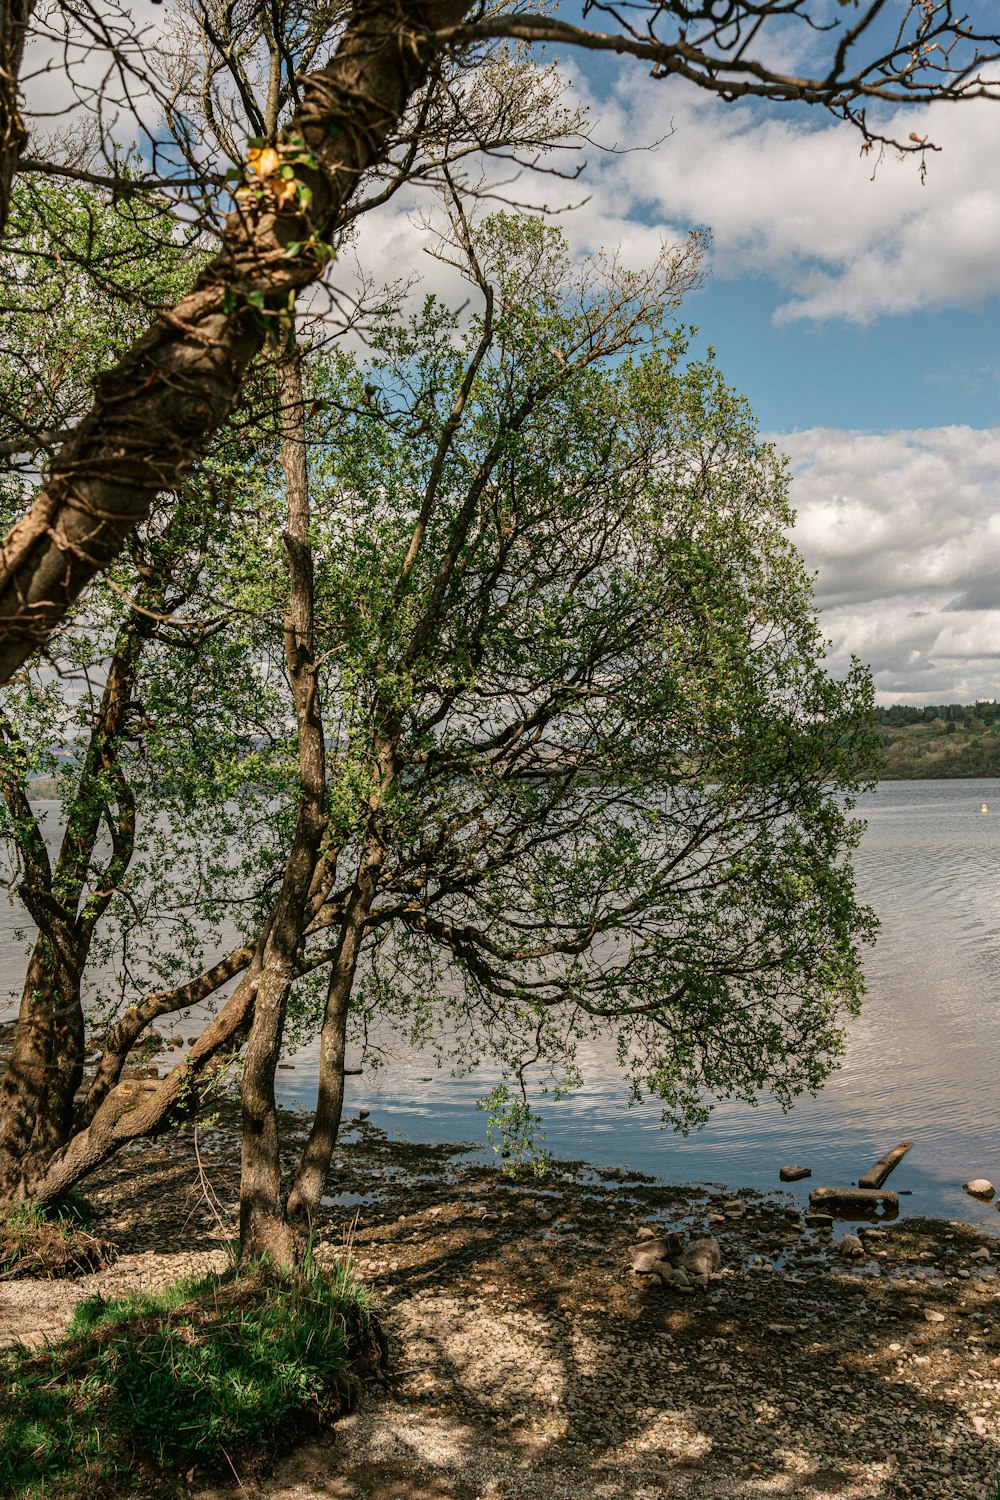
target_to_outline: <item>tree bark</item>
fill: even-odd
[[[19,76],[27,30],[34,8],[34,0],[0,0],[0,239],[5,231],[11,203],[12,185],[20,157],[28,137],[19,109]]]
[[[302,1154],[287,1207],[288,1217],[302,1217],[311,1222],[317,1211],[336,1145],[343,1108],[347,1023],[351,996],[367,918],[377,890],[378,873],[386,855],[383,842],[368,841],[355,885],[345,911],[342,932],[331,968],[321,1035],[317,1103],[309,1136]]]
[[[289,604],[285,624],[286,657],[297,722],[300,784],[295,832],[268,935],[242,1080],[243,1135],[241,1171],[240,1236],[241,1257],[253,1260],[265,1257],[277,1264],[291,1264],[295,1256],[295,1237],[284,1212],[274,1075],[280,1054],[288,1000],[310,911],[309,896],[325,830],[325,745],[314,656],[314,593],[309,531],[309,501],[305,438],[305,419],[299,350],[293,348],[279,359],[279,393],[283,426],[282,463],[287,491],[288,526],[284,536],[289,572]]]
[[[258,952],[243,980],[218,1016],[206,1028],[180,1064],[165,1078],[158,1081],[126,1080],[118,1083],[106,1096],[87,1126],[75,1134],[40,1170],[40,1175],[23,1180],[18,1191],[8,1196],[22,1197],[42,1206],[59,1201],[66,1192],[132,1140],[137,1140],[168,1128],[179,1112],[187,1109],[199,1090],[238,1046],[253,1008],[262,963]]]
[[[0,1192],[7,1192],[41,1172],[48,1158],[67,1143],[72,1126],[75,1095],[82,1079],[85,1036],[81,981],[96,923],[129,863],[134,836],[132,798],[118,764],[118,739],[149,630],[146,620],[132,616],[118,632],[98,713],[54,870],[47,859],[29,855],[19,893],[39,929],[26,974],[10,1058],[0,1086]],[[107,810],[110,786],[116,787],[119,824],[108,868],[102,872],[102,896],[84,899],[103,816]],[[34,823],[23,780],[11,767],[0,776],[9,812],[26,828]],[[6,721],[2,733],[9,746],[16,744],[16,730]],[[41,843],[42,834],[34,825],[31,841]]]
[[[328,65],[302,80],[302,104],[290,121],[288,134],[301,134],[317,165],[295,169],[313,195],[308,207],[280,205],[266,184],[254,178],[225,225],[220,252],[199,277],[194,289],[158,321],[99,383],[96,402],[54,461],[49,481],[5,541],[0,556],[0,683],[7,680],[33,650],[43,643],[89,580],[118,553],[127,534],[146,516],[157,493],[172,491],[228,414],[250,363],[271,333],[280,335],[296,295],[322,274],[326,258],[313,247],[330,245],[343,207],[366,168],[376,160],[440,49],[431,33],[462,18],[465,0],[429,0],[422,4],[391,0],[357,0],[335,55]]]

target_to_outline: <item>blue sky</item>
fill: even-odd
[[[570,100],[588,106],[594,140],[606,147],[645,147],[616,154],[588,145],[583,175],[571,185],[523,175],[514,195],[523,202],[576,206],[558,221],[579,254],[616,249],[627,264],[646,264],[661,244],[699,226],[712,232],[705,287],[689,297],[680,316],[700,327],[700,346],[712,345],[726,378],[749,398],[762,428],[791,458],[797,542],[811,571],[835,674],[855,655],[872,668],[879,702],[945,702],[1000,697],[1000,180],[1000,101],[885,113],[892,134],[927,133],[942,149],[930,156],[926,184],[913,157],[885,156],[874,173],[852,128],[814,110],[724,104],[677,81],[657,82],[639,62],[567,53],[561,59]],[[360,240],[368,269],[390,276],[408,261],[426,274],[425,229],[399,206],[393,220],[365,223]]]
[[[812,570],[836,671],[855,653],[872,666],[880,701],[936,702],[1000,696],[1000,350],[1000,102],[898,113],[895,133],[926,132],[943,150],[930,156],[925,185],[913,160],[885,156],[874,175],[854,131],[813,110],[720,104],[683,86],[653,82],[634,61],[565,55],[566,75],[590,107],[598,140],[645,144],[670,131],[654,150],[609,159],[591,151],[583,183],[592,196],[567,226],[586,250],[617,243],[641,256],[651,232],[676,233],[701,225],[713,233],[707,283],[684,308],[733,385],[749,398],[762,426],[793,459],[798,544]],[[973,4],[972,13],[995,25],[989,6]]]

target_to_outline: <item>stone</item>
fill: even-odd
[[[929,1308],[925,1308],[923,1315],[925,1320],[930,1323],[938,1324],[945,1322],[945,1315],[939,1311]]]
[[[359,1121],[364,1121],[368,1119],[370,1115],[370,1110],[367,1108],[359,1108],[357,1117]]]
[[[993,1198],[995,1190],[993,1184],[983,1177],[964,1182],[963,1188],[971,1196],[987,1201]]]
[[[633,1273],[637,1275],[659,1275],[661,1266],[665,1263],[659,1255],[653,1251],[646,1249],[634,1249],[631,1254],[630,1267]]]
[[[969,1259],[975,1261],[989,1261],[992,1259],[990,1250],[985,1245],[970,1253]]]
[[[788,1182],[795,1182],[812,1176],[811,1169],[794,1164],[780,1168],[779,1173],[779,1177],[781,1181]]]
[[[864,1256],[865,1252],[860,1238],[853,1234],[847,1234],[842,1237],[839,1246],[840,1254],[846,1258],[858,1258]]]
[[[651,1239],[655,1237],[655,1233],[653,1229],[647,1226],[642,1226],[637,1231],[636,1238],[641,1241]]]
[[[676,1258],[681,1250],[683,1241],[676,1233],[671,1233],[658,1238],[643,1239],[633,1248],[633,1252],[652,1254],[657,1258],[666,1261]]]
[[[828,1230],[832,1229],[834,1221],[832,1215],[820,1212],[807,1212],[804,1216],[804,1222],[806,1226],[811,1228]]]
[[[689,1278],[684,1270],[661,1260],[656,1266],[662,1285],[668,1285],[677,1290],[686,1291],[690,1288]]]
[[[718,1270],[721,1264],[721,1248],[718,1241],[711,1237],[705,1237],[691,1242],[683,1252],[681,1259],[682,1266],[689,1276],[706,1276]]]

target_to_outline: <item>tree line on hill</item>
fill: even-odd
[[[993,700],[980,700],[970,705],[955,704],[918,706],[896,704],[874,708],[874,721],[881,745],[882,759],[879,774],[882,779],[966,778],[1000,776],[1000,706]]]

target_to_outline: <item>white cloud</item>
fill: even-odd
[[[1000,429],[944,428],[874,434],[818,429],[778,437],[776,441],[791,457],[794,475],[792,495],[798,514],[794,535],[808,567],[817,571],[816,590],[825,629],[833,641],[832,669],[842,671],[853,653],[872,666],[881,700],[965,701],[998,695],[1000,672]]]
[[[926,185],[921,185],[916,159],[885,156],[873,178],[873,157],[859,156],[860,139],[846,124],[818,124],[805,112],[766,112],[750,104],[727,105],[654,80],[631,77],[626,91],[595,105],[596,136],[608,142],[648,143],[672,123],[674,132],[654,151],[591,160],[587,181],[595,191],[585,214],[592,230],[617,224],[625,238],[638,231],[637,219],[709,226],[714,238],[714,265],[719,274],[733,277],[752,272],[776,278],[787,294],[775,313],[777,320],[843,318],[864,323],[882,314],[975,305],[1000,289],[1000,186],[996,185],[995,161],[1000,150],[1000,112],[989,101],[895,112],[879,124],[888,133],[905,139],[913,130],[943,148],[930,156]]]

